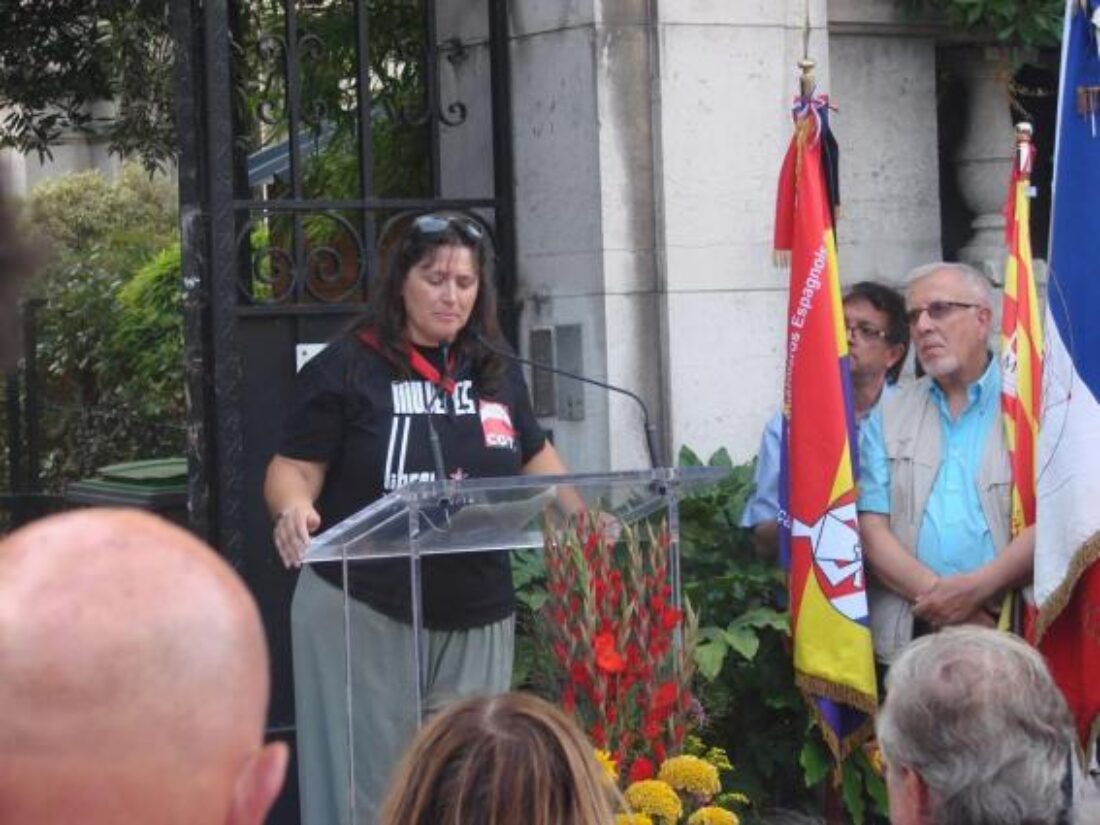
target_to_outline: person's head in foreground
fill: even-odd
[[[4,823],[120,823],[209,825],[261,823],[282,786],[287,760],[286,745],[262,743],[270,684],[266,644],[255,602],[229,565],[189,533],[158,518],[136,511],[89,509],[43,519],[12,534],[0,543],[0,820]]]
[[[614,790],[585,736],[559,709],[529,694],[513,693],[462,700],[448,707],[421,730],[395,774],[381,814],[381,825],[611,825],[614,820],[612,801]]]
[[[876,722],[877,737],[886,763],[891,822],[895,825],[1053,825],[1065,821],[1066,794],[1063,782],[1070,767],[1074,733],[1072,718],[1040,655],[1017,637],[996,631],[962,626],[925,636],[910,644],[891,667],[886,678],[886,700]]]

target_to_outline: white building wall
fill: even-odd
[[[771,254],[777,174],[791,131],[789,107],[797,85],[803,42],[805,0],[575,0],[559,3],[522,0],[513,6],[513,65],[520,276],[524,299],[524,328],[579,322],[584,328],[584,366],[591,374],[639,390],[654,402],[671,449],[689,445],[704,456],[724,445],[738,461],[754,455],[764,422],[780,405],[788,274],[772,266]],[[869,277],[896,282],[909,267],[940,256],[934,43],[927,26],[902,17],[891,0],[810,0],[810,47],[820,88],[840,107],[832,122],[841,145],[840,265],[845,283]],[[569,462],[578,469],[625,468],[643,462],[642,439],[632,408],[589,390],[584,422],[547,421]]]
[[[654,214],[651,115],[651,38],[645,1],[629,0],[548,3],[531,0],[513,4],[512,61],[517,204],[517,240],[523,336],[532,328],[579,324],[582,330],[582,369],[590,376],[624,386],[646,397],[655,415],[660,413],[658,391],[662,354],[656,307],[657,282],[654,258]],[[544,419],[569,466],[580,471],[645,466],[645,443],[639,411],[629,400],[587,387],[583,420]]]
[[[764,421],[779,407],[788,273],[773,268],[771,257],[777,175],[791,131],[789,104],[797,89],[797,63],[802,51],[804,2],[792,0],[726,3],[721,0],[673,0],[659,4],[661,129],[665,270],[664,309],[668,344],[666,393],[672,439],[677,448],[686,444],[703,455],[726,446],[737,461],[754,455]],[[820,86],[828,89],[828,42],[825,33],[825,3],[810,2],[811,53],[817,62]]]

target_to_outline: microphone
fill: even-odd
[[[661,467],[656,427],[651,423],[648,408],[644,401],[632,391],[585,376],[521,357],[488,341],[479,331],[474,331],[473,336],[482,346],[505,359],[530,366],[536,369],[560,375],[610,391],[622,394],[632,399],[641,408],[647,450],[652,470]]]
[[[442,396],[444,406],[446,410],[447,398],[443,385],[446,378],[450,341],[443,340],[439,345],[443,361],[443,371],[442,378],[429,402],[426,417],[429,433],[429,440],[431,453],[436,479],[441,482],[445,481],[447,477],[439,435],[433,420],[434,416],[433,409],[436,399]]]

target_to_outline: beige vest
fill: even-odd
[[[938,473],[941,461],[941,425],[937,406],[931,392],[931,379],[927,376],[882,400],[883,431],[890,472],[890,528],[908,552],[914,553],[926,503]],[[1011,488],[1012,472],[999,418],[988,433],[977,480],[979,497],[994,545],[999,553],[1010,540]],[[875,580],[872,574],[868,583],[869,612],[876,658],[888,664],[912,638],[913,620],[910,602]]]

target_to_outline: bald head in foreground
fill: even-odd
[[[282,785],[288,758],[285,744],[262,744],[269,692],[266,642],[254,600],[229,566],[188,532],[139,511],[94,509],[47,518],[19,530],[0,543],[0,823],[111,823],[245,825],[262,822]]]

